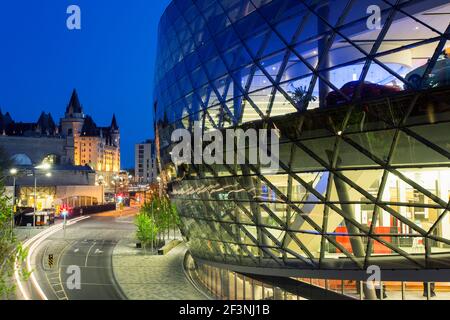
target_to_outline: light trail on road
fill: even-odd
[[[35,251],[43,241],[44,241],[54,234],[64,229],[64,224],[60,224],[51,227],[35,236],[27,241],[23,245],[23,249],[29,248],[26,260],[27,271],[31,273],[30,278],[31,282],[35,289],[38,294],[42,300],[48,300],[48,298],[40,286],[32,270],[31,265],[31,260]],[[14,275],[17,286],[24,300],[31,300],[30,295],[26,291],[22,283],[20,275],[20,270],[22,267],[18,260],[18,256],[17,254],[15,261]],[[70,220],[66,223],[66,228],[79,222],[90,218],[90,216],[84,216],[86,217],[81,217]]]

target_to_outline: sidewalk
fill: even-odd
[[[41,227],[37,228],[27,227],[15,227],[15,234],[18,241],[22,243],[29,239],[46,230],[49,227]]]
[[[113,254],[113,265],[114,275],[123,292],[131,300],[206,300],[206,297],[195,289],[188,280],[185,275],[183,269],[183,262],[186,251],[185,245],[180,245],[165,256],[152,256],[144,255],[142,250],[135,249],[135,241],[132,234],[129,239],[124,239],[118,243]]]
[[[125,207],[122,211],[118,210],[108,211],[109,212],[99,213],[92,216],[101,217],[124,217],[124,218],[136,215],[139,211],[139,208],[137,207]]]

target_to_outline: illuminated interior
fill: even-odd
[[[446,0],[406,1],[394,6],[392,1],[354,1],[347,8],[347,1],[333,0],[211,1],[180,1],[174,0],[161,19],[154,102],[161,159],[164,168],[174,168],[170,158],[172,131],[181,128],[192,130],[194,122],[201,121],[203,132],[237,127],[276,128],[281,133],[279,172],[266,173],[260,166],[189,165],[171,179],[171,195],[181,214],[183,231],[194,259],[212,262],[231,268],[246,267],[250,273],[292,274],[293,270],[301,275],[303,270],[364,270],[372,262],[387,270],[408,269],[418,270],[447,269],[450,264],[450,218],[447,210],[450,198],[450,150],[448,142],[450,122],[449,87],[450,83],[449,24],[450,6]],[[369,28],[367,9],[371,4],[380,8],[381,28]]]

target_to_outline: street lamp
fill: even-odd
[[[111,182],[113,183],[115,188],[115,192],[114,197],[116,205],[117,203],[117,183],[118,185],[119,176],[118,175],[114,175],[113,178],[114,181]]]
[[[12,203],[13,205],[11,217],[11,232],[12,234],[14,229],[15,223],[14,219],[15,215],[15,206],[16,198],[15,200],[16,186],[16,177],[18,173],[18,169],[14,168],[13,167],[10,171],[10,173],[13,178],[13,192]]]
[[[64,219],[63,225],[64,235],[64,240],[66,236],[66,233],[67,219],[68,213],[69,213],[67,209],[64,209],[61,214],[62,214],[62,215]]]
[[[37,203],[37,179],[36,170],[39,170],[48,171],[51,169],[51,165],[47,163],[42,163],[42,164],[35,167],[33,167],[32,171],[34,179],[34,204],[33,223],[33,227],[36,227],[36,223]],[[52,176],[51,172],[46,172],[45,175],[48,179]]]

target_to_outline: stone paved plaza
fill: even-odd
[[[122,240],[115,248],[113,256],[113,266],[115,278],[122,289],[124,294],[131,300],[205,300],[208,298],[201,293],[189,282],[184,273],[183,268],[183,261],[186,250],[185,246],[181,245],[172,250],[167,256],[152,256],[143,254],[142,250],[135,249],[135,242],[131,235],[129,239]]]

